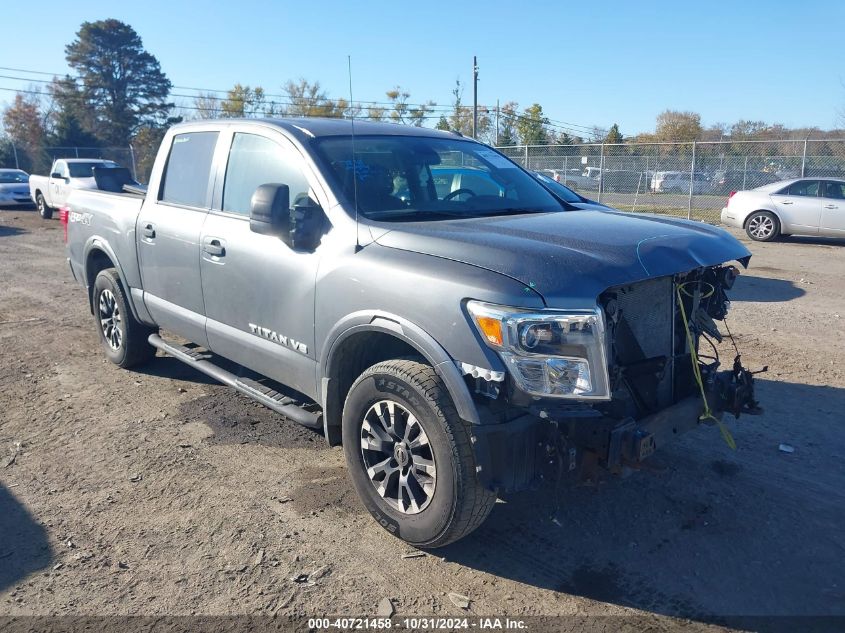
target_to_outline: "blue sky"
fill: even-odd
[[[149,0],[133,3],[41,0],[36,3],[4,2],[0,66],[48,72],[67,72],[63,47],[73,39],[81,22],[113,17],[133,25],[175,86],[226,89],[237,81],[277,93],[288,78],[319,80],[332,97],[348,96],[347,55],[352,55],[354,99],[384,101],[384,92],[398,84],[411,93],[411,102],[431,99],[446,106],[456,77],[466,84],[464,102],[471,103],[471,56],[478,55],[480,68],[479,103],[495,105],[496,99],[518,101],[523,108],[537,101],[552,120],[576,126],[609,126],[616,121],[625,135],[653,129],[656,115],[666,108],[697,111],[705,124],[746,119],[825,128],[845,125],[840,117],[845,106],[845,6],[842,0],[790,2],[588,2],[440,2],[279,2],[248,0],[220,3]],[[26,87],[27,81],[0,78],[0,88]],[[0,104],[14,94],[0,89]],[[23,73],[0,70],[0,74],[24,78]]]

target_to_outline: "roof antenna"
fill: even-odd
[[[356,240],[355,253],[361,249],[359,238],[358,213],[358,188],[357,184],[358,178],[358,168],[356,160],[355,145],[355,124],[354,126],[355,116],[353,102],[352,82],[351,59],[351,55],[348,55],[348,67],[349,89],[350,101],[351,135],[352,168],[353,186],[353,193],[355,213],[355,234]]]

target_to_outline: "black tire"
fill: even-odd
[[[764,242],[774,241],[780,234],[780,223],[778,218],[773,213],[766,211],[755,211],[748,216],[745,223],[745,227],[746,233],[752,240]]]
[[[129,309],[118,273],[113,267],[101,271],[96,278],[93,290],[93,311],[98,333],[106,356],[110,361],[123,368],[128,368],[145,363],[155,356],[156,350],[146,340],[154,330],[138,322]]]
[[[460,419],[444,384],[431,366],[415,360],[399,359],[379,363],[366,370],[353,384],[346,399],[342,418],[344,451],[351,480],[363,504],[380,525],[392,534],[418,547],[433,548],[444,546],[460,539],[476,529],[488,516],[496,501],[496,494],[482,487],[476,476],[476,466],[468,425]],[[428,500],[410,513],[395,506],[403,503],[401,488],[393,500],[380,494],[367,471],[365,460],[377,460],[383,455],[390,455],[390,451],[362,451],[363,437],[367,432],[365,423],[384,402],[390,402],[414,416],[422,431],[415,438],[426,438],[425,446],[412,449],[428,451],[434,466],[434,482]],[[408,448],[411,464],[406,467],[418,473],[414,477],[427,476],[416,467],[418,455]],[[401,455],[389,462],[387,467],[400,466]],[[404,469],[400,467],[395,478],[398,487]],[[382,481],[387,482],[393,475],[386,475]],[[409,427],[407,416],[403,428]],[[426,494],[418,483],[417,489]]]
[[[47,205],[42,193],[38,192],[36,195],[36,207],[38,211],[40,216],[44,219],[51,219],[53,215],[53,208]]]

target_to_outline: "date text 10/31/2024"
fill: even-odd
[[[370,618],[361,617],[355,618],[344,618],[312,618],[308,620],[308,627],[312,630],[365,630],[369,629],[386,630],[393,628],[401,629],[420,630],[525,630],[529,627],[524,620],[507,618],[489,617],[465,618],[411,617],[406,617],[393,619],[384,617]]]

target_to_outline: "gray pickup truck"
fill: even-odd
[[[596,466],[616,472],[635,465],[678,434],[707,422],[725,429],[721,413],[754,412],[753,376],[738,363],[721,371],[716,355],[698,355],[699,342],[721,338],[716,323],[725,317],[738,262],[746,266],[751,255],[737,240],[718,228],[690,221],[571,207],[521,167],[489,147],[456,134],[389,124],[312,119],[202,121],[177,125],[164,136],[146,192],[73,190],[68,201],[68,246],[71,274],[85,287],[106,356],[122,368],[149,361],[158,348],[299,423],[320,430],[331,445],[343,443],[350,477],[364,505],[383,528],[418,547],[437,547],[455,541],[482,524],[500,494],[543,484],[552,488]],[[449,166],[483,174],[477,192],[468,178],[438,189],[432,173]]]

